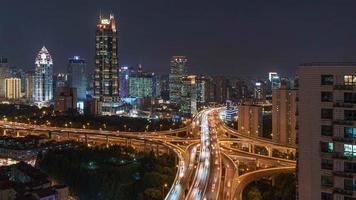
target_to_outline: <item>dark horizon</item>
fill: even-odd
[[[186,55],[189,59],[189,72],[194,73],[219,74],[237,76],[241,75],[256,76],[267,76],[268,71],[276,71],[285,76],[292,76],[297,66],[302,63],[324,61],[346,61],[355,60],[356,42],[353,36],[356,35],[356,13],[352,10],[356,5],[355,1],[308,1],[288,2],[276,0],[265,2],[252,1],[246,2],[229,0],[222,3],[209,0],[205,1],[198,0],[193,2],[185,0],[179,2],[163,0],[152,2],[140,2],[107,0],[98,2],[88,2],[83,0],[50,2],[42,0],[27,1],[13,0],[5,0],[2,4],[3,9],[0,13],[0,56],[8,58],[10,65],[29,70],[34,69],[34,60],[37,53],[43,45],[47,47],[54,59],[54,72],[64,72],[69,58],[75,56],[79,56],[86,59],[91,72],[94,64],[94,51],[95,27],[101,10],[103,17],[113,13],[117,21],[119,37],[119,47],[120,65],[127,65],[134,68],[140,62],[146,70],[165,74],[169,72],[169,61],[172,55]]]

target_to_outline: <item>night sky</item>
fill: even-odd
[[[169,73],[169,60],[172,55],[187,55],[190,61],[189,65],[191,73],[205,73],[214,74],[263,76],[269,71],[276,71],[289,76],[294,74],[297,64],[314,61],[349,61],[356,57],[356,0],[298,0],[294,1],[284,0],[277,1],[269,0],[246,0],[242,1],[234,0],[143,0],[139,1],[135,0],[1,0],[0,11],[0,56],[8,57],[10,65],[20,67],[28,70],[34,68],[34,59],[39,49],[44,45],[48,48],[54,59],[54,71],[64,73],[69,56],[79,55],[87,60],[89,69],[93,69],[94,57],[94,43],[96,23],[101,9],[103,16],[112,12],[117,19],[119,30],[119,44],[120,64],[134,67],[140,62],[146,70],[162,73]]]

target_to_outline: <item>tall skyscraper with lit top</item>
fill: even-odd
[[[108,18],[100,17],[97,25],[96,32],[95,64],[94,83],[94,98],[104,102],[108,102],[108,106],[111,102],[115,102],[119,99],[118,68],[118,45],[116,24],[113,14]]]
[[[35,83],[34,96],[34,100],[37,105],[42,106],[47,104],[52,100],[53,96],[53,61],[51,56],[48,51],[45,47],[42,47],[42,48],[39,52],[35,60]]]
[[[181,100],[181,96],[182,78],[186,76],[187,76],[187,68],[186,64],[188,59],[184,56],[173,56],[170,62],[170,66],[169,83],[169,90],[170,102],[174,104],[180,104]]]

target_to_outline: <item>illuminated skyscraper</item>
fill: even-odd
[[[120,68],[120,73],[119,71],[120,77],[119,75],[120,83],[120,91],[119,89],[120,96],[121,98],[128,97],[129,95],[129,80],[131,69],[128,67],[124,66]]]
[[[170,95],[170,102],[174,104],[179,104],[181,100],[181,92],[182,82],[182,78],[187,75],[187,68],[186,64],[188,59],[184,56],[173,56],[170,63],[169,85]]]
[[[74,56],[74,58],[69,58],[69,63],[67,69],[67,80],[70,87],[72,87],[76,88],[77,96],[78,101],[84,101],[86,98],[87,77],[86,70],[86,64],[85,60],[78,57],[79,56]]]
[[[113,14],[108,18],[104,18],[100,16],[97,26],[96,31],[95,67],[94,80],[94,98],[104,102],[108,102],[108,103],[117,101],[119,96],[118,73],[118,46],[116,24]]]
[[[45,47],[42,47],[37,56],[35,62],[36,67],[35,70],[35,84],[34,97],[35,103],[42,107],[43,104],[47,104],[52,100],[53,96],[53,61],[51,56],[48,51]]]
[[[181,93],[181,111],[183,115],[189,115],[194,114],[197,110],[197,77],[194,75],[190,75],[182,78]]]

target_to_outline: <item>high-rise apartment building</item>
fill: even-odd
[[[354,177],[356,170],[356,147],[355,143],[356,135],[356,63],[313,63],[300,66],[298,70],[299,83],[298,94],[298,163],[297,171],[298,179],[298,200],[352,200],[356,198],[356,181]]]
[[[297,107],[296,103],[297,95],[297,91],[291,88],[287,79],[283,79],[281,82],[281,86],[272,90],[272,138],[274,142],[286,145],[294,146],[296,142],[296,113]]]
[[[94,85],[94,98],[98,99],[104,102],[113,102],[117,101],[119,97],[118,70],[118,42],[116,24],[113,14],[109,16],[111,17],[107,18],[100,17],[96,30],[96,37],[95,41],[96,45],[95,52],[95,62]]]
[[[39,52],[35,60],[35,77],[34,100],[37,105],[42,106],[49,103],[53,98],[53,61],[51,56],[48,51],[45,47],[42,47],[42,48]]]
[[[187,58],[184,56],[173,56],[170,62],[170,66],[169,83],[169,90],[170,102],[174,104],[179,105],[181,101],[181,96],[182,78],[187,75]]]
[[[238,131],[243,134],[250,136],[255,136],[257,137],[262,135],[263,115],[262,114],[263,109],[262,106],[249,103],[245,102],[247,103],[238,106]]]
[[[21,79],[19,78],[6,78],[5,81],[5,95],[6,99],[13,100],[17,100],[21,98]]]
[[[86,61],[77,56],[73,56],[75,57],[69,59],[69,63],[67,69],[67,81],[69,86],[72,87],[76,88],[77,96],[78,101],[85,101],[86,97],[87,82]]]

